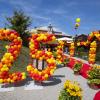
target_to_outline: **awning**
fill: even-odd
[[[69,40],[73,41],[73,39],[72,38],[62,37],[64,38],[59,38],[56,40],[65,40],[65,41]]]
[[[74,40],[72,38],[64,37],[62,38],[58,38],[57,40],[67,41],[65,42],[70,43]]]

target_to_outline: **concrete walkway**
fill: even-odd
[[[55,73],[51,79],[50,77],[50,80],[44,83],[43,84],[44,88],[40,90],[29,90],[31,91],[24,90],[24,86],[23,84],[20,86],[17,85],[15,88],[16,89],[12,92],[8,92],[0,93],[0,100],[58,100],[59,93],[60,91],[63,87],[63,85],[66,80],[70,80],[77,81],[79,82],[81,87],[83,90],[83,100],[93,100],[93,98],[95,94],[98,90],[94,90],[90,88],[89,87],[87,84],[87,80],[81,76],[80,75],[78,76],[73,74],[73,72],[70,68],[66,67],[60,67],[62,68],[58,68],[55,72]]]

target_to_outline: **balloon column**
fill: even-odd
[[[94,64],[96,55],[96,50],[97,44],[96,46],[96,41],[94,41],[90,44],[89,57],[89,63]]]
[[[74,48],[74,43],[73,41],[70,45],[70,56],[74,56],[74,52],[75,46]]]
[[[80,18],[76,18],[75,29],[79,29],[78,28],[80,25],[80,20],[81,22]]]
[[[6,46],[7,52],[6,52],[1,60],[0,65],[0,83],[11,83],[16,82],[22,80],[26,78],[26,76],[24,72],[20,73],[22,72],[11,73],[10,75],[9,71],[11,67],[13,62],[15,61],[18,56],[19,55],[22,44],[22,41],[17,32],[11,30],[5,29],[0,29],[0,40],[8,40],[12,42],[10,44]]]
[[[56,49],[57,49],[57,53],[56,51],[57,55],[57,56],[56,60],[58,64],[61,64],[62,63],[64,58],[62,57],[64,56],[63,52],[64,42],[62,41],[58,41],[59,44],[58,45]]]

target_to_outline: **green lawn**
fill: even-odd
[[[13,64],[10,70],[10,72],[14,72],[19,71],[21,72],[25,71],[26,73],[26,66],[28,65],[29,61],[29,48],[23,46],[21,50],[20,54],[16,60]],[[0,41],[0,60],[4,54],[6,51],[6,50],[5,46],[10,43],[6,41]]]

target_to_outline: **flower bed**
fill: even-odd
[[[88,78],[88,74],[87,74],[89,70],[90,68],[91,70],[91,66],[90,65],[85,63],[82,61],[78,60],[73,57],[71,57],[67,55],[66,56],[68,59],[69,57],[69,63],[66,65],[72,69],[76,68],[75,67],[75,64],[80,64],[81,62],[82,65],[80,69],[79,67],[80,76],[81,74],[84,78]]]
[[[97,86],[97,88],[100,88],[100,66],[96,66],[96,65],[91,66],[91,65],[86,63],[83,61],[78,60],[72,57],[67,56],[65,57],[69,58],[69,63],[66,65],[75,71],[73,72],[77,72],[78,73],[85,78],[88,79],[88,83],[91,85],[93,85],[93,84]]]

